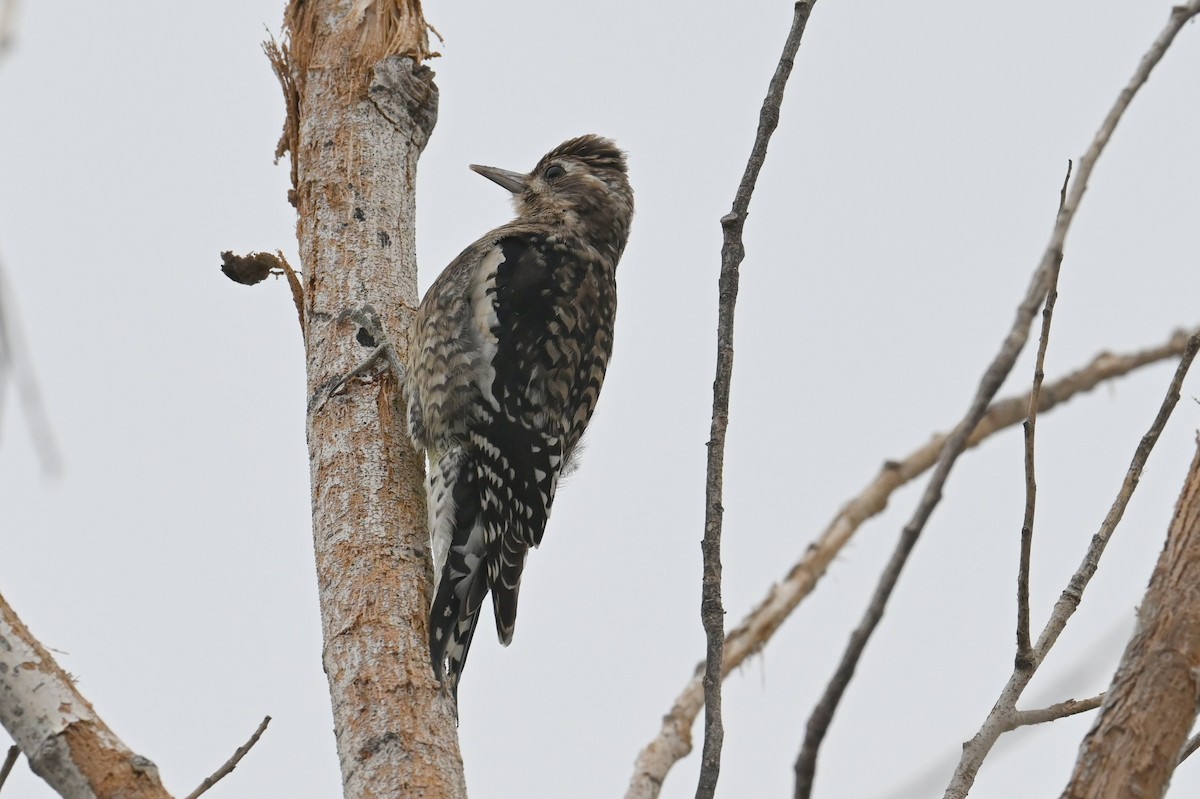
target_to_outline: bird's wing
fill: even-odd
[[[572,378],[578,371],[579,347],[558,345],[564,338],[552,334],[560,318],[563,293],[555,249],[535,232],[521,232],[502,237],[495,245],[502,254],[492,275],[481,275],[487,288],[477,295],[476,320],[488,313],[495,350],[491,362],[494,373],[489,407],[471,427],[471,444],[476,459],[481,500],[480,514],[488,549],[487,568],[500,640],[509,643],[515,620],[520,577],[528,549],[541,543],[563,461],[564,431],[563,412],[572,390]]]

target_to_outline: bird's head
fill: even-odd
[[[615,235],[623,248],[633,213],[633,193],[628,181],[625,154],[609,139],[592,134],[569,139],[543,156],[532,171],[524,174],[494,167],[471,165],[471,169],[512,192],[514,204],[520,220],[553,222],[579,228],[582,236]]]

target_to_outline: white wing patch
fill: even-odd
[[[493,393],[492,387],[495,380],[495,370],[493,363],[498,346],[498,340],[494,332],[498,324],[495,301],[497,269],[505,260],[502,248],[495,244],[482,258],[473,276],[471,299],[471,324],[479,344],[480,363],[476,373],[476,382],[482,396],[494,410],[499,410],[499,404]]]
[[[434,581],[433,592],[435,596],[443,573],[448,553],[454,534],[457,510],[453,498],[453,482],[456,478],[463,456],[462,447],[455,447],[442,455],[435,463],[431,462],[427,487],[428,518],[434,567]]]

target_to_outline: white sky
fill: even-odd
[[[265,713],[275,718],[267,734],[213,797],[339,796],[311,558],[302,347],[289,293],[280,281],[247,290],[219,274],[219,250],[296,249],[286,164],[271,165],[284,110],[259,42],[282,16],[283,0],[212,0],[206,3],[27,3],[23,4],[17,49],[0,66],[0,250],[66,462],[61,481],[39,476],[22,415],[10,394],[0,430],[0,589],[126,743],[158,764],[170,789],[185,795],[242,743]],[[447,39],[435,61],[441,117],[420,166],[418,246],[424,287],[465,244],[511,215],[504,192],[466,169],[471,161],[524,170],[563,138],[590,131],[612,136],[629,151],[639,210],[621,274],[617,349],[580,472],[560,494],[543,547],[530,558],[515,644],[502,650],[484,628],[463,679],[460,732],[472,797],[613,797],[623,794],[633,763],[704,651],[698,614],[704,454],[709,425],[720,227],[752,140],[759,105],[791,19],[791,3],[545,3],[427,3],[427,16]],[[901,457],[958,418],[1004,333],[1048,236],[1067,159],[1079,155],[1168,14],[1169,3],[820,2],[810,23],[747,227],[726,480],[725,601],[731,625],[743,616],[885,459]],[[1023,504],[1020,433],[1015,429],[962,458],[835,721],[819,764],[817,797],[939,797],[963,741],[974,733],[1011,669],[1016,551]],[[1068,244],[1047,370],[1052,379],[1103,349],[1137,349],[1200,319],[1197,221],[1200,217],[1200,30],[1190,24],[1133,106],[1098,169]],[[723,797],[787,796],[805,722],[921,489],[910,486],[860,534],[766,651],[727,681]],[[1095,532],[1174,369],[1161,364],[1045,416],[1039,427],[1039,510],[1032,575],[1035,631]],[[1024,707],[1093,694],[1106,685],[1158,551],[1200,427],[1194,375],[1082,608],[1031,690]],[[1057,796],[1091,716],[1020,732],[986,764],[972,797]],[[697,753],[669,775],[663,797],[693,795]],[[22,763],[4,790],[15,799],[51,796]],[[1200,761],[1178,771],[1171,796],[1200,791]],[[1004,394],[1024,389],[1033,369],[1026,356]]]

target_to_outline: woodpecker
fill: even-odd
[[[615,271],[626,244],[634,211],[625,154],[608,138],[586,135],[568,140],[546,154],[528,174],[472,164],[471,169],[511,192],[517,218],[479,238],[448,265],[426,294],[418,310],[407,361],[408,424],[413,441],[427,453],[429,525],[434,563],[435,589],[430,612],[430,655],[435,676],[455,694],[485,597],[490,591],[499,641],[508,646],[514,633],[521,575],[529,549],[541,543],[560,476],[569,472],[599,395],[612,349],[616,304]]]

